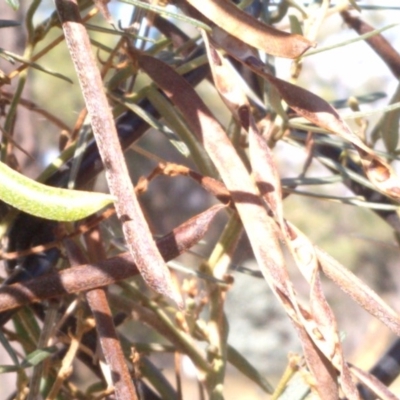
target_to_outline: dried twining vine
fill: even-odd
[[[380,34],[353,14],[353,0],[331,8],[328,0],[317,6],[299,2],[207,0],[179,0],[168,2],[123,0],[135,6],[130,28],[116,22],[105,1],[56,0],[54,14],[36,27],[32,21],[40,1],[33,1],[26,11],[27,43],[23,57],[2,48],[2,55],[21,64],[0,76],[2,107],[1,200],[9,205],[0,207],[5,245],[0,254],[13,271],[0,290],[0,321],[3,325],[12,317],[16,331],[3,327],[2,342],[20,339],[24,356],[19,355],[9,342],[6,348],[15,364],[0,366],[1,372],[14,372],[19,376],[14,398],[68,398],[167,399],[194,398],[182,385],[180,353],[189,357],[196,369],[200,398],[219,400],[228,397],[225,385],[228,362],[275,399],[282,397],[300,368],[303,383],[293,390],[293,400],[315,395],[322,399],[360,399],[372,394],[386,400],[396,398],[386,385],[359,365],[350,365],[343,351],[338,323],[325,293],[321,278],[323,274],[396,335],[400,336],[400,316],[357,276],[320,248],[287,216],[283,200],[296,194],[314,155],[362,201],[375,205],[375,213],[390,223],[398,236],[400,231],[396,209],[400,194],[400,182],[389,162],[397,157],[398,132],[391,137],[386,133],[398,131],[398,91],[368,140],[359,138],[334,108],[318,95],[295,84],[302,70],[302,58],[311,54],[318,41],[318,30],[331,14],[339,15],[360,34],[376,34],[365,39],[398,78],[400,56]],[[229,341],[229,317],[224,306],[234,280],[228,271],[243,231],[246,235],[261,273],[299,336],[304,358],[291,355],[287,370],[276,390]],[[53,72],[40,65],[42,55],[55,52],[64,40],[85,106],[77,114],[64,107],[59,114],[45,109],[47,105],[22,97],[27,68],[37,70],[36,79],[72,80],[57,63]],[[34,150],[15,140],[19,109],[24,107],[53,123],[62,151],[59,158],[35,182],[23,176],[27,167],[14,156],[20,150],[29,155]],[[203,203],[202,212],[185,212],[189,196],[176,195],[170,205],[178,217],[174,229],[160,237],[154,234],[168,216],[166,205],[160,212],[145,203],[171,200],[160,189],[165,181],[173,193],[177,180],[200,192]],[[281,179],[277,141],[302,147],[308,155],[300,176],[288,183]],[[209,227],[224,224],[217,217],[225,213],[225,225],[208,258],[166,264],[207,238]],[[195,87],[204,80],[216,90],[209,97],[219,95],[231,120],[228,128],[222,124],[205,96],[200,96]],[[159,351],[174,353],[176,384],[172,384],[146,355]],[[75,358],[87,365],[100,384],[96,388],[76,387],[71,376]],[[272,56],[293,59],[293,82],[278,78],[266,61]],[[111,196],[89,193],[103,201],[95,206],[84,192],[103,168]],[[133,318],[148,327],[152,340],[164,339],[156,343],[138,341],[136,332],[120,331],[118,327]],[[152,127],[172,146],[152,144],[151,152],[136,142]],[[288,265],[295,265],[307,283],[307,298],[300,299]],[[297,32],[290,33],[273,24],[292,12],[291,21]],[[113,200],[113,207],[78,224],[60,222],[79,220]],[[194,38],[184,34],[176,22],[181,19],[195,27]],[[377,152],[373,145],[382,137],[389,154]],[[119,236],[123,236],[126,252],[121,253]],[[64,33],[55,39],[49,33],[56,29]],[[17,89],[2,88],[15,80]],[[0,29],[16,25],[3,20]],[[91,22],[96,13],[102,16],[101,22]],[[84,199],[88,211],[78,213]],[[39,330],[38,320],[43,319],[43,330]],[[6,164],[21,172],[10,171]],[[72,124],[63,121],[74,117]]]

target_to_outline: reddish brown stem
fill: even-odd
[[[17,308],[30,303],[39,302],[45,299],[59,297],[68,294],[81,292],[108,285],[133,276],[139,273],[138,269],[129,253],[127,252],[115,257],[93,264],[82,265],[33,279],[24,283],[17,283],[12,285],[0,287],[0,312]],[[216,213],[225,206],[216,205],[182,224],[170,233],[157,240],[159,250],[166,261],[173,259],[191,247],[202,239]]]
[[[128,398],[134,400],[138,399],[127,364],[126,364],[123,353],[114,324],[110,308],[106,296],[105,289],[101,288],[88,291],[85,296],[96,322],[96,328],[99,338],[101,347],[106,361],[111,371],[111,376],[117,399],[123,399]],[[85,256],[77,245],[72,241],[66,241],[67,254],[72,266],[77,266],[88,261]],[[103,252],[100,246],[96,246],[100,256]],[[88,234],[87,239],[93,246],[93,241]]]

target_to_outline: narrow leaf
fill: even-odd
[[[377,134],[379,133],[385,145],[386,149],[390,152],[395,152],[396,150],[399,138],[399,128],[400,108],[397,108],[389,112],[383,114],[381,118],[376,125],[372,133],[372,138],[377,141]],[[389,105],[393,105],[399,102],[400,98],[400,84],[398,84],[397,88],[390,101]]]
[[[393,153],[397,148],[399,137],[399,129],[400,109],[387,113],[384,117],[382,122],[381,131],[381,135],[384,142],[386,148],[389,153]]]
[[[16,11],[18,10],[20,5],[19,0],[6,0],[6,3]]]
[[[250,160],[259,190],[266,200],[271,210],[278,220],[282,222],[283,216],[281,202],[282,197],[281,192],[280,180],[272,154],[267,144],[260,135],[251,112],[249,103],[245,94],[238,84],[231,70],[222,56],[214,47],[210,42],[208,36],[204,31],[203,36],[215,85],[222,99],[243,128],[248,132],[249,138],[249,142]]]
[[[22,368],[20,366],[14,365],[0,365],[0,374],[14,372],[18,371]]]
[[[239,120],[238,111],[240,107],[248,105],[248,100],[240,86],[237,84],[237,80],[232,71],[228,66],[225,60],[210,42],[207,34],[204,31],[202,36],[204,40],[211,69],[215,86],[222,99],[235,118]]]
[[[302,36],[295,34],[290,34],[276,29],[263,23],[236,7],[232,2],[225,0],[204,0],[200,2],[196,0],[188,0],[186,1],[216,25],[221,28],[229,34],[238,38],[249,45],[257,48],[269,54],[280,57],[291,58],[296,58],[300,56],[314,44]]]
[[[178,151],[186,157],[188,157],[190,153],[186,145],[169,127],[168,123],[163,123],[154,117],[149,113],[139,106],[133,103],[125,102],[124,105],[144,120],[148,125],[164,134],[169,141],[176,147]],[[116,99],[122,103],[122,99],[118,98]]]
[[[24,359],[20,365],[0,365],[0,374],[5,373],[15,372],[38,365],[43,361],[49,357],[56,351],[57,351],[57,347],[53,346],[48,348],[38,349],[31,353]]]
[[[32,180],[12,169],[5,164],[0,162],[0,199],[10,205],[24,212],[43,218],[60,221],[75,221],[86,217],[98,211],[113,202],[113,197],[107,194],[91,192],[70,190],[51,187]]]
[[[228,345],[227,350],[227,358],[229,362],[234,366],[244,375],[257,384],[267,393],[273,393],[273,387],[261,373],[240,353],[232,346]]]
[[[56,346],[51,346],[53,347],[41,348],[43,349],[38,349],[29,354],[21,364],[21,366],[25,368],[37,365],[49,357],[58,350]]]
[[[362,307],[371,314],[378,319],[397,335],[400,336],[400,316],[390,307],[370,288],[350,271],[322,250],[315,246],[315,249],[321,268],[325,275],[329,278]]]
[[[73,83],[71,79],[59,73],[51,71],[45,68],[38,64],[25,59],[23,57],[0,48],[0,55],[8,59],[9,60],[15,60],[24,64],[28,65],[33,68],[45,73],[54,77],[59,78],[69,83]]]
[[[181,295],[173,281],[169,271],[156,246],[152,237],[151,232],[137,198],[131,181],[118,137],[113,116],[106,96],[104,92],[102,77],[95,59],[92,53],[89,36],[83,25],[78,4],[72,0],[54,0],[60,18],[68,49],[76,71],[96,142],[105,167],[106,178],[111,194],[115,196],[114,203],[117,215],[121,223],[127,245],[146,283],[156,292],[174,300],[179,306],[184,307]]]
[[[361,8],[359,6],[356,2],[356,0],[349,0],[349,2],[357,11],[361,12]]]
[[[325,297],[319,275],[320,269],[320,265],[314,247],[307,237],[292,224],[286,221],[286,237],[289,249],[290,249],[298,267],[310,286],[310,308],[311,314],[304,320],[304,325],[313,341],[337,370],[340,372],[340,385],[347,399],[358,399],[357,391],[353,381],[352,381],[349,369],[345,361],[334,314]],[[325,394],[322,398],[326,398]]]

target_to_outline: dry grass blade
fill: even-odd
[[[334,315],[325,298],[319,277],[319,267],[311,244],[306,237],[296,230],[296,239],[288,235],[288,230],[283,229],[286,240],[298,267],[301,271],[310,285],[310,314],[304,312],[299,315],[303,326],[307,334],[301,332],[302,341],[308,366],[312,372],[317,382],[316,388],[321,398],[337,398],[338,389],[336,375],[332,370],[333,365],[340,373],[340,385],[343,391],[349,399],[358,399],[356,388],[352,380],[347,366],[345,362]],[[265,199],[276,216],[281,227],[290,226],[283,218],[282,201],[276,167],[272,159],[272,155],[265,141],[258,133],[252,122],[249,131],[249,138],[250,156],[258,185],[265,191]],[[294,227],[290,225],[293,234]],[[299,238],[302,243],[298,244]]]
[[[397,335],[400,336],[400,316],[380,298],[377,294],[358,278],[338,262],[322,250],[317,247],[315,247],[316,254],[318,258],[321,268],[325,275],[338,285],[342,290],[350,296],[367,311],[384,323],[388,327]]]
[[[106,171],[106,175],[110,191],[116,198],[115,205],[116,211],[122,225],[127,245],[146,283],[154,290],[174,300],[178,305],[183,306],[180,294],[174,286],[169,271],[157,249],[133,189],[119,141],[112,114],[103,89],[103,83],[92,53],[89,37],[82,23],[77,4],[74,0],[57,0],[56,5],[62,24],[67,43],[80,83],[93,130]]]
[[[273,157],[272,153],[264,139],[260,136],[254,121],[247,98],[237,82],[236,78],[224,59],[210,42],[208,36],[204,32],[203,36],[216,89],[234,117],[248,133],[249,137],[249,142],[250,160],[257,184],[262,196],[266,197],[267,202],[273,213],[277,217],[279,222],[283,220],[282,201],[282,196],[279,175]]]
[[[293,319],[296,328],[301,339],[308,366],[312,372],[316,381],[315,388],[321,398],[328,399],[338,399],[337,381],[332,363],[341,372],[342,378],[342,386],[349,399],[357,399],[355,386],[352,382],[346,364],[344,363],[334,317],[322,294],[322,290],[318,290],[317,304],[322,306],[317,310],[312,309],[310,314],[303,308],[293,307],[296,303],[294,297],[284,298],[281,293],[281,300],[289,315],[294,318],[293,312],[297,313],[297,319]],[[220,54],[210,44],[205,33],[203,37],[205,41],[216,88],[233,115],[247,132],[249,137],[249,150],[251,166],[258,186],[269,207],[281,226],[284,226],[281,189],[279,175],[269,147],[259,133],[254,120],[246,97],[236,83]],[[322,328],[329,326],[336,335],[326,335]],[[321,319],[326,315],[329,322],[321,326]],[[333,357],[337,358],[336,362],[332,362]],[[323,315],[317,314],[323,310]],[[290,287],[287,292],[291,294]]]
[[[340,373],[340,385],[344,393],[348,399],[359,399],[358,393],[353,381],[348,367],[345,361],[338,331],[335,317],[324,295],[319,275],[320,267],[318,259],[314,247],[305,235],[301,232],[292,224],[286,221],[286,235],[287,242],[298,267],[310,286],[310,308],[311,312],[310,319],[304,321],[304,325],[312,338],[314,342],[332,364]]]
[[[307,363],[317,382],[316,388],[321,398],[337,398],[338,392],[336,374],[333,370],[332,365],[339,371],[341,376],[340,383],[343,390],[349,399],[357,399],[357,392],[344,359],[334,316],[324,296],[318,274],[319,268],[317,263],[304,263],[304,258],[299,256],[299,252],[293,248],[293,242],[285,229],[284,232],[289,249],[293,250],[292,254],[299,268],[305,276],[310,285],[310,314],[303,312],[299,315],[305,331],[300,333]],[[249,135],[249,146],[252,165],[258,185],[271,209],[275,215],[281,227],[288,226],[283,217],[282,200],[280,188],[280,182],[275,164],[272,158],[272,154],[264,139],[258,133],[254,122],[250,118]],[[307,241],[308,255],[301,251],[301,256],[305,256],[308,262],[310,258],[315,260],[315,255],[309,253],[313,246]]]
[[[208,35],[203,30],[202,35],[206,48],[209,62],[215,86],[221,98],[236,119],[240,122],[240,118],[238,112],[240,107],[248,105],[248,101],[243,91],[237,83],[237,78],[229,67],[224,59],[210,42]]]
[[[300,56],[314,44],[300,35],[283,32],[265,24],[249,15],[237,7],[231,2],[227,0],[204,0],[200,2],[195,0],[185,0],[216,25],[228,33],[239,38],[246,43],[270,54],[280,57],[291,58],[296,58]]]
[[[297,332],[300,338],[306,362],[309,369],[315,379],[315,383],[311,386],[314,391],[317,392],[318,398],[326,400],[339,400],[337,377],[337,373],[335,369],[329,361],[318,348],[304,327],[297,323],[296,328]]]
[[[267,203],[280,226],[283,226],[283,215],[282,192],[281,183],[278,170],[274,158],[273,154],[267,143],[260,134],[248,106],[240,108],[240,114],[242,122],[242,126],[248,126],[249,144],[249,152],[253,173],[260,191]]]

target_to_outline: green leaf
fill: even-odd
[[[102,208],[113,202],[113,196],[106,194],[64,189],[47,186],[30,179],[12,169],[5,164],[0,162],[0,199],[12,206],[27,213],[43,218],[60,221],[75,221],[86,217],[96,212]]]
[[[16,372],[27,368],[32,367],[37,365],[49,357],[58,350],[56,346],[44,348],[42,349],[38,349],[29,354],[22,362],[20,365],[0,365],[0,374],[5,373]]]
[[[2,331],[0,331],[0,342],[4,349],[8,354],[11,359],[15,365],[16,366],[20,365],[19,364],[18,356],[17,355],[9,340],[7,339]],[[0,374],[1,372],[1,365],[0,367]]]
[[[1,56],[11,62],[17,61],[28,65],[33,68],[50,75],[61,79],[70,83],[73,83],[71,79],[59,73],[51,71],[47,69],[36,63],[30,61],[16,54],[0,48],[0,56]]]
[[[398,108],[390,112],[385,113],[382,117],[378,124],[380,134],[387,150],[390,154],[396,151],[397,146],[399,139],[399,129],[400,109]],[[400,83],[390,101],[390,105],[398,104],[400,100]]]
[[[21,369],[21,367],[16,365],[0,365],[0,374],[6,373],[15,372]]]
[[[16,11],[19,9],[19,0],[6,0],[6,3]]]
[[[393,23],[382,28],[374,30],[370,32],[363,34],[351,39],[343,41],[339,43],[323,47],[317,48],[319,49],[309,51],[305,54],[302,55],[303,58],[320,53],[326,51],[339,48],[342,47],[364,40],[379,34],[387,30],[398,26],[400,24],[398,23]]]
[[[25,368],[38,365],[40,363],[49,357],[58,350],[56,346],[50,346],[52,347],[41,348],[43,349],[38,349],[27,355],[25,359],[21,364],[21,367]]]
[[[190,156],[190,153],[187,147],[183,141],[169,128],[167,124],[163,124],[140,107],[135,104],[131,103],[125,103],[125,106],[136,114],[146,122],[153,128],[159,131],[164,134],[171,143],[171,144],[175,146],[180,153],[186,157]]]
[[[389,153],[393,153],[396,150],[399,138],[399,127],[400,109],[396,109],[396,110],[385,114],[382,122],[381,129],[381,135],[384,142],[386,148]]]
[[[234,366],[242,373],[251,380],[257,384],[267,393],[273,393],[273,387],[251,364],[243,355],[234,348],[228,344],[227,351],[227,357],[229,362]]]
[[[298,34],[302,35],[303,33],[301,25],[299,19],[294,15],[289,15],[290,27],[292,28],[290,29],[291,33]]]
[[[349,2],[357,11],[361,12],[361,9],[358,5],[355,0],[349,0]]]

